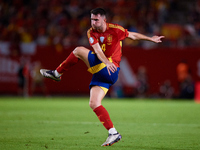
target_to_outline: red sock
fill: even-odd
[[[73,52],[69,53],[71,54],[65,59],[67,60],[65,60],[56,68],[57,72],[61,74],[65,72],[64,71],[68,70],[69,68],[77,63],[79,59],[75,56]]]
[[[96,114],[100,121],[108,131],[109,129],[114,127],[109,115],[106,109],[105,109],[102,105],[98,107],[93,110]]]

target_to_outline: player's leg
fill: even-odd
[[[104,98],[106,94],[104,90],[99,86],[93,86],[90,91],[90,100],[89,104],[90,106],[93,110],[99,119],[100,121],[107,130],[108,130],[109,134],[108,138],[107,139],[102,145],[103,146],[110,146],[117,142],[121,139],[121,136],[114,127],[109,115],[109,113],[107,111],[101,104],[102,99]]]
[[[78,62],[80,58],[83,62],[84,61],[88,68],[89,68],[88,55],[88,54],[90,50],[84,47],[76,47],[70,54],[56,69],[57,70],[52,70],[42,69],[40,70],[41,74],[45,77],[50,78],[56,81],[60,81],[61,80],[61,76],[64,72],[68,70]]]
[[[111,128],[113,128],[113,124],[107,111],[101,104],[102,99],[105,97],[105,92],[100,88],[102,87],[97,86],[93,86],[90,90],[90,97],[89,106],[91,107],[98,117],[100,121],[108,131]]]
[[[74,65],[78,62],[79,59],[81,59],[87,66],[89,69],[88,54],[90,50],[84,47],[76,47],[66,59],[66,60],[63,61],[57,68],[58,69],[56,69],[59,74],[61,74],[68,70]]]
[[[73,53],[77,58],[82,60],[87,66],[89,69],[90,65],[88,59],[88,54],[90,51],[90,50],[84,47],[80,46],[81,47],[76,47],[73,52]]]

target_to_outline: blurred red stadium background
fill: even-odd
[[[145,50],[140,48],[124,47],[123,50],[123,55],[127,58],[130,65],[135,74],[141,65],[146,67],[149,81],[150,88],[148,92],[150,94],[154,94],[159,93],[159,88],[166,80],[170,80],[177,94],[179,91],[176,69],[177,65],[183,60],[187,60],[189,66],[191,70],[192,76],[194,82],[199,82],[200,78],[198,75],[198,62],[200,59],[200,49],[196,48],[173,49],[161,48],[157,48],[149,50]],[[49,79],[45,79],[45,83],[48,90],[50,94],[55,95],[89,95],[89,86],[91,75],[87,70],[86,66],[83,62],[79,61],[77,65],[72,68],[63,75],[61,82],[55,82]],[[38,47],[35,55],[31,56],[27,56],[29,63],[29,67],[36,62],[40,61],[43,67],[43,68],[54,69],[67,57],[74,47],[66,49],[61,53],[56,52],[54,48],[50,47]],[[12,70],[13,65],[11,61],[19,65],[19,58],[15,57],[11,58],[0,56],[1,64],[5,65],[4,69],[0,71],[1,78],[0,83],[0,94],[17,94],[18,84],[17,73],[13,68]],[[2,60],[5,60],[6,58],[8,63],[5,64]],[[31,83],[31,78],[29,78],[29,83]]]
[[[175,89],[174,94],[179,96],[180,92],[176,71],[177,66],[182,60],[187,61],[190,71],[193,85],[199,81],[200,75],[200,0],[181,1],[173,0],[115,0],[109,0],[105,1],[97,0],[42,0],[38,1],[32,0],[1,0],[0,3],[0,68],[0,95],[15,95],[19,93],[18,78],[18,70],[20,66],[20,60],[24,60],[28,65],[29,87],[30,92],[32,82],[31,75],[31,71],[36,62],[41,62],[43,68],[55,69],[68,55],[76,46],[84,46],[89,47],[86,31],[90,28],[90,10],[96,7],[102,7],[106,9],[108,13],[107,22],[117,23],[130,31],[137,32],[150,36],[155,35],[164,35],[165,38],[161,44],[152,44],[151,42],[137,41],[133,42],[127,39],[123,43],[123,54],[127,59],[131,67],[132,71],[136,74],[140,66],[144,66],[147,71],[149,88],[147,92],[148,95],[159,95],[161,85],[167,80],[171,81],[171,86]],[[90,81],[91,75],[86,71],[87,69],[83,63],[80,62],[64,75],[61,82],[53,82],[49,79],[44,81],[50,95],[84,95],[89,94],[89,90],[88,86]],[[124,90],[131,96],[137,96],[132,88],[125,85]]]

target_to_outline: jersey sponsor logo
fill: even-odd
[[[104,39],[105,38],[101,36],[100,39],[101,43],[103,43]]]
[[[91,44],[95,41],[94,40],[91,36],[89,39],[89,40]]]

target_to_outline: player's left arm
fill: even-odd
[[[160,40],[165,37],[163,36],[155,36],[149,37],[145,35],[138,33],[134,32],[130,32],[128,31],[129,34],[128,37],[133,40],[146,40],[157,43],[163,42]]]

